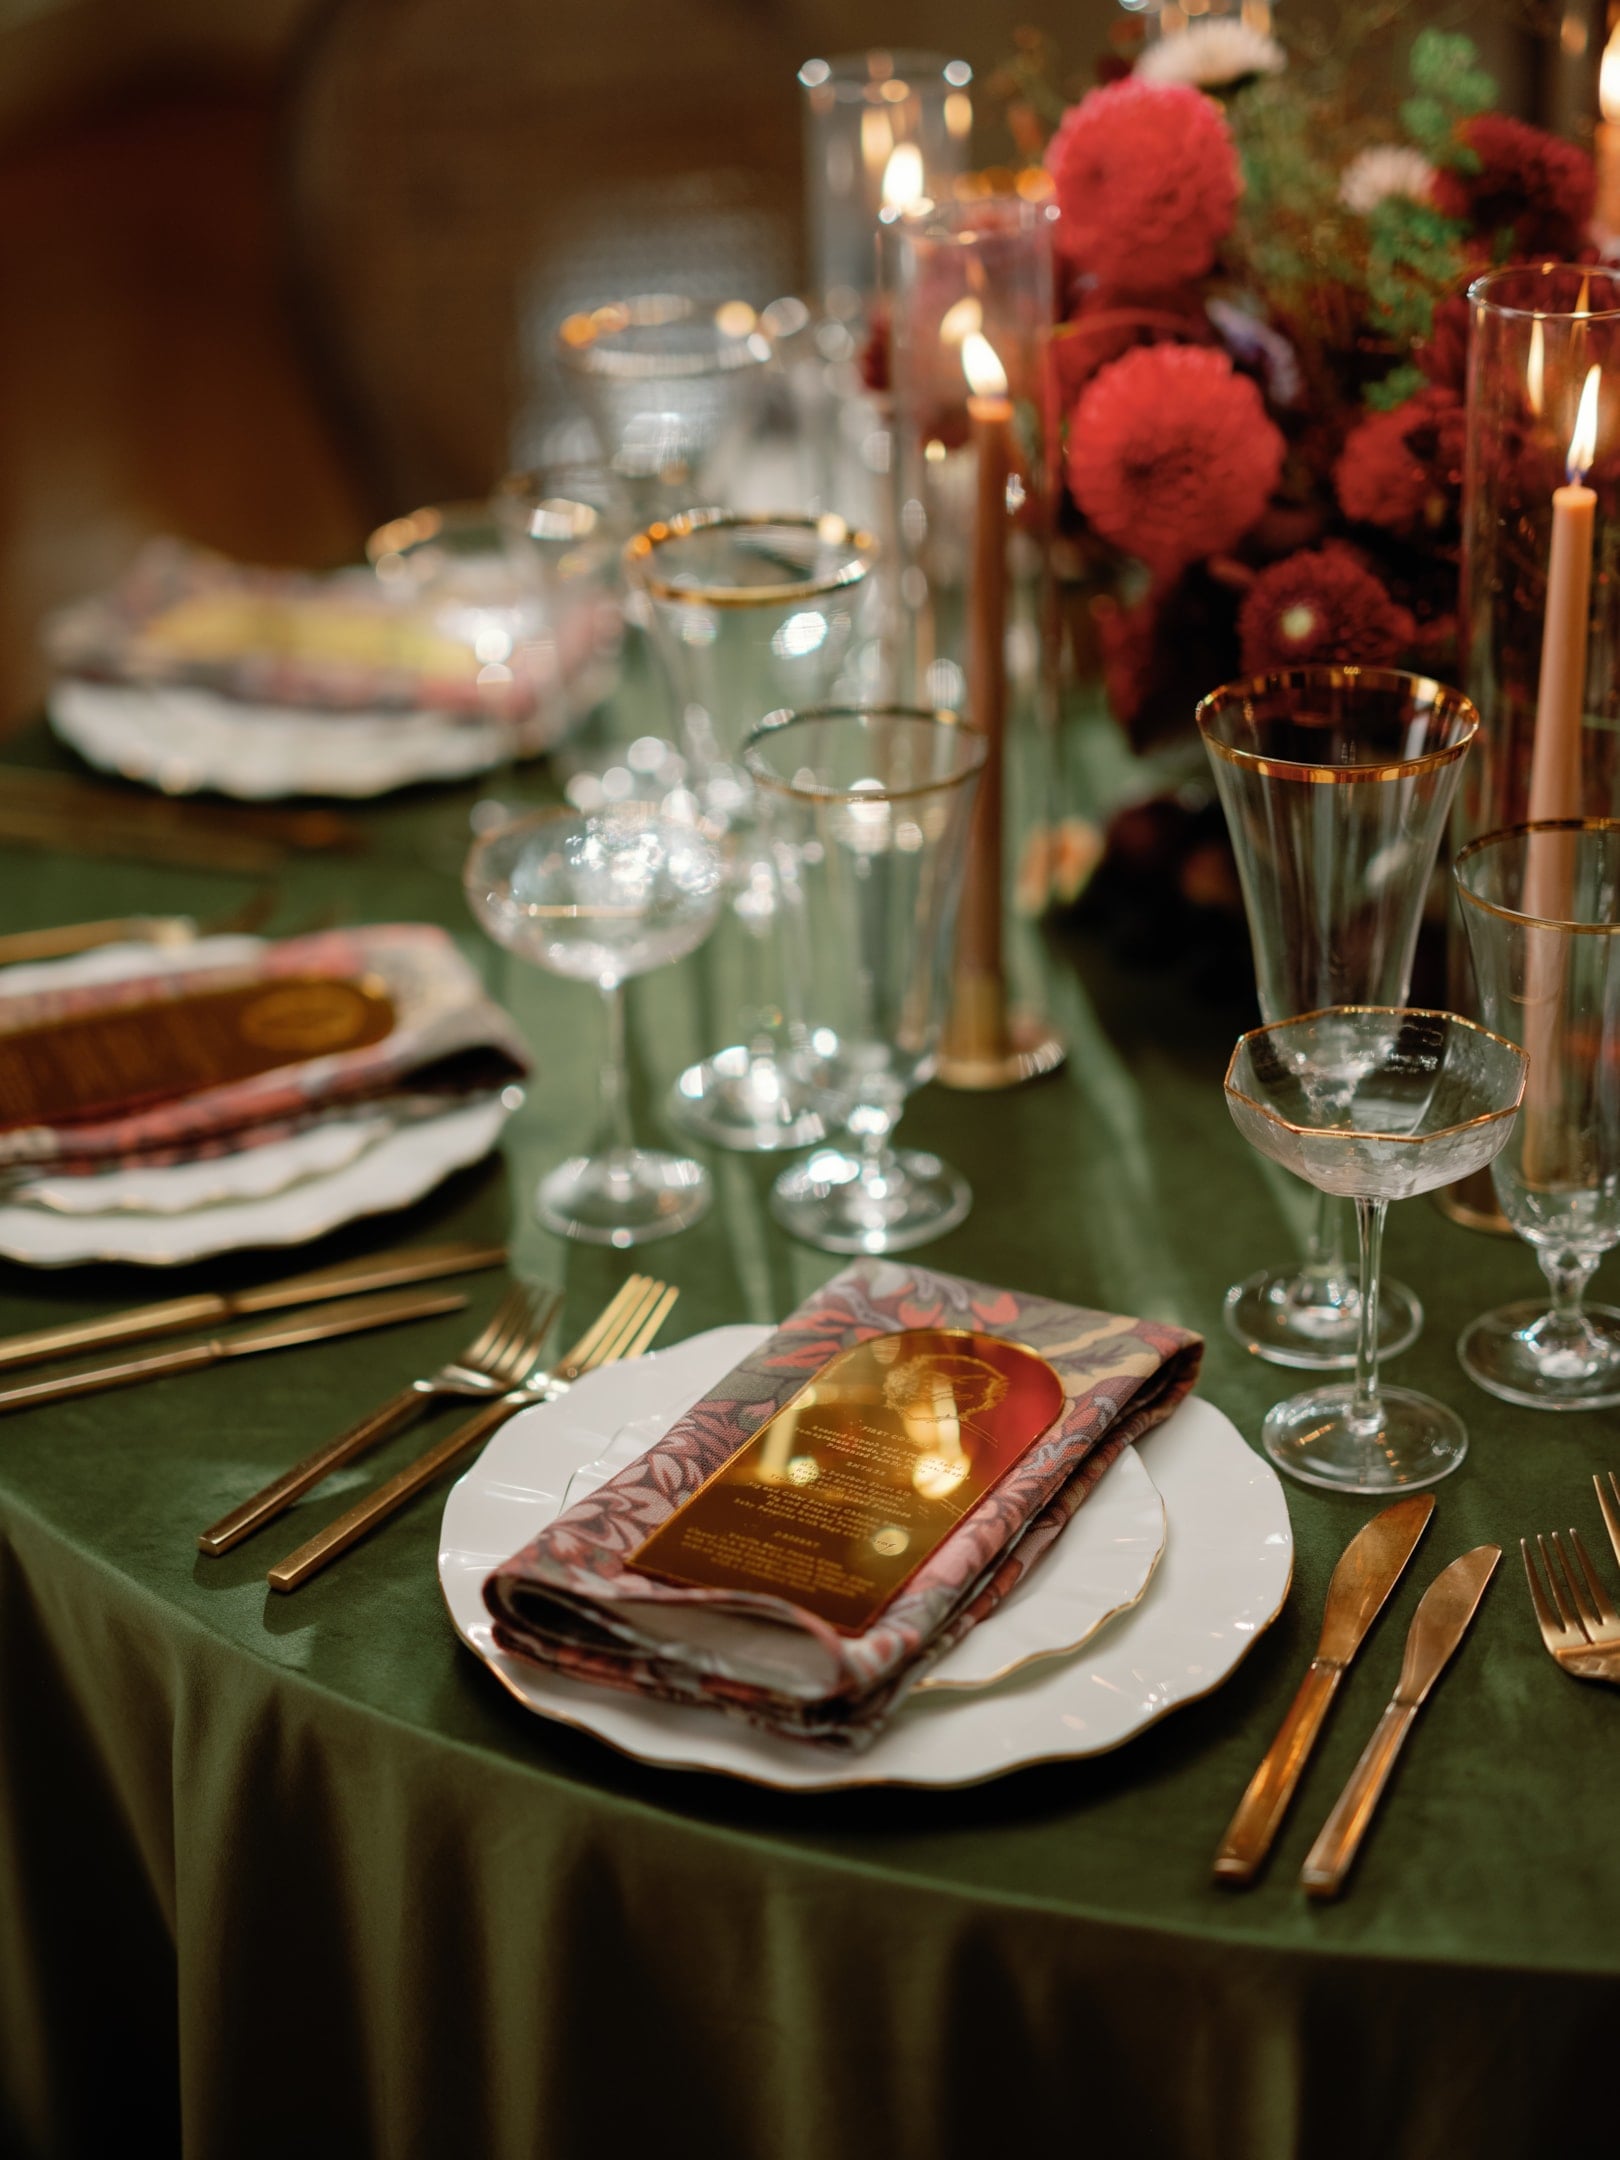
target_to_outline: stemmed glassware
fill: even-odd
[[[1377,1370],[1381,1238],[1388,1202],[1449,1183],[1484,1166],[1505,1146],[1524,1089],[1529,1060],[1520,1047],[1458,1015],[1409,1008],[1337,1007],[1261,1027],[1239,1038],[1225,1079],[1226,1098],[1233,1120],[1253,1146],[1326,1193],[1354,1199],[1361,1243],[1355,1380],[1318,1386],[1275,1406],[1264,1421],[1263,1445],[1278,1466],[1305,1483],[1369,1495],[1433,1483],[1453,1470],[1467,1453],[1466,1427],[1450,1407],[1412,1390],[1381,1387]]]
[[[772,859],[757,831],[753,783],[743,765],[743,740],[767,713],[817,704],[830,695],[849,650],[876,549],[839,518],[704,511],[654,524],[631,541],[625,560],[651,611],[654,642],[670,681],[703,828],[724,840],[730,902],[709,959],[717,1052],[682,1074],[673,1095],[673,1113],[684,1130],[720,1146],[766,1151],[807,1145],[821,1134],[821,1123],[786,1069],[797,1020],[778,932],[778,890]]]
[[[1399,1005],[1406,999],[1423,906],[1464,754],[1478,729],[1474,708],[1461,694],[1423,677],[1366,668],[1307,667],[1238,680],[1206,696],[1196,713],[1227,819],[1245,898],[1262,1020],[1269,1022],[1338,1003]],[[1321,1199],[1303,1264],[1255,1274],[1226,1293],[1225,1324],[1244,1346],[1272,1362],[1301,1368],[1341,1369],[1355,1362],[1360,1319],[1357,1293],[1342,1252],[1342,1211]],[[1417,1297],[1402,1285],[1386,1282],[1381,1303],[1379,1348],[1388,1356],[1416,1339],[1422,1316]]]
[[[1458,853],[1453,872],[1486,1021],[1524,1041],[1532,1060],[1524,1107],[1511,1143],[1491,1166],[1498,1201],[1515,1230],[1534,1250],[1553,1295],[1550,1310],[1538,1301],[1514,1303],[1474,1320],[1458,1343],[1462,1365],[1483,1388],[1512,1402],[1540,1409],[1586,1409],[1620,1403],[1620,1311],[1585,1303],[1585,1288],[1602,1254],[1620,1241],[1620,822],[1568,820],[1522,825],[1485,835]]]
[[[899,1251],[937,1236],[965,1218],[972,1200],[965,1179],[930,1153],[895,1150],[891,1138],[907,1097],[936,1068],[950,946],[974,791],[988,748],[983,737],[955,715],[905,708],[833,708],[770,717],[750,739],[745,757],[775,851],[789,942],[803,974],[805,1034],[797,1062],[827,1129],[848,1134],[852,1147],[823,1146],[779,1176],[772,1189],[771,1210],[787,1230],[826,1251],[864,1253]]]
[[[594,1146],[548,1173],[538,1189],[538,1218],[550,1229],[572,1238],[624,1248],[685,1229],[705,1213],[711,1197],[709,1175],[697,1161],[638,1146],[631,1129],[625,1061],[623,986],[628,979],[687,956],[710,933],[721,905],[723,875],[716,849],[697,830],[639,805],[587,815],[559,809],[512,821],[474,843],[462,879],[474,915],[497,944],[551,973],[596,984],[605,998],[608,1040],[600,1077],[600,1126]]]
[[[638,526],[693,502],[716,499],[716,470],[727,448],[746,434],[758,411],[773,345],[755,310],[743,300],[705,302],[678,295],[654,293],[617,301],[568,317],[557,331],[556,354],[580,396],[606,462],[628,493]]]

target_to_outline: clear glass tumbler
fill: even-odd
[[[825,1251],[880,1254],[922,1244],[964,1220],[972,1201],[965,1179],[930,1153],[896,1150],[891,1139],[907,1097],[937,1066],[951,940],[974,792],[987,753],[984,738],[955,714],[898,708],[830,708],[775,716],[754,734],[745,753],[777,859],[788,938],[803,984],[806,1029],[799,1067],[828,1130],[846,1133],[854,1147],[823,1146],[782,1174],[772,1187],[771,1210],[788,1231]]]
[[[670,680],[692,790],[705,829],[723,841],[730,903],[710,952],[708,974],[719,1048],[678,1081],[671,1108],[683,1129],[714,1144],[753,1152],[804,1146],[821,1135],[819,1120],[786,1069],[799,1019],[778,933],[779,895],[773,860],[756,828],[754,787],[741,755],[747,735],[770,713],[816,705],[831,695],[850,648],[876,548],[836,518],[695,511],[649,527],[629,544],[626,568],[651,607],[653,642]]]
[[[608,1041],[600,1073],[600,1127],[593,1147],[548,1173],[538,1188],[538,1218],[561,1236],[623,1248],[672,1234],[699,1220],[711,1202],[709,1174],[696,1161],[639,1146],[632,1135],[625,1063],[624,984],[631,978],[685,957],[710,933],[721,905],[723,869],[712,845],[691,826],[674,822],[640,805],[589,815],[559,809],[512,821],[474,843],[462,879],[472,913],[498,945],[552,974],[594,983],[604,995]]]
[[[1203,699],[1196,714],[1223,804],[1244,892],[1262,1018],[1268,1023],[1333,1004],[1401,1005],[1406,998],[1424,904],[1461,763],[1478,726],[1473,706],[1461,694],[1426,678],[1384,669],[1311,667],[1253,677],[1224,686]],[[1361,1307],[1343,1249],[1343,1211],[1322,1198],[1302,1265],[1262,1271],[1228,1291],[1224,1317],[1229,1330],[1252,1352],[1275,1363],[1307,1369],[1342,1369],[1354,1364]],[[1421,1327],[1421,1306],[1409,1288],[1386,1281],[1380,1308],[1380,1350],[1387,1356],[1412,1343]]]
[[[1568,820],[1527,824],[1484,836],[1460,852],[1453,870],[1486,1021],[1524,1043],[1532,1059],[1524,1107],[1512,1144],[1491,1166],[1498,1201],[1516,1233],[1532,1247],[1550,1288],[1552,1303],[1516,1302],[1473,1321],[1458,1343],[1462,1366],[1483,1388],[1511,1402],[1538,1409],[1577,1410],[1620,1404],[1620,1311],[1585,1303],[1585,1289],[1602,1255],[1620,1241],[1620,822]]]

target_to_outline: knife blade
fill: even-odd
[[[51,1359],[160,1337],[258,1313],[279,1310],[341,1296],[353,1296],[502,1265],[507,1257],[505,1245],[458,1242],[399,1248],[239,1291],[199,1293],[128,1309],[96,1321],[65,1323],[0,1340],[0,1372]]]
[[[98,1367],[0,1391],[0,1415],[157,1378],[203,1369],[230,1358],[330,1339],[356,1332],[463,1309],[469,1300],[459,1292],[441,1289],[415,1289],[335,1302],[300,1312],[297,1316],[166,1351],[152,1352],[116,1365]]]
[[[1430,1583],[1410,1623],[1398,1685],[1339,1799],[1307,1857],[1299,1880],[1308,1895],[1318,1899],[1333,1898],[1341,1890],[1401,1749],[1423,1703],[1462,1642],[1501,1556],[1501,1548],[1483,1544],[1453,1561]]]
[[[1284,1720],[1243,1795],[1216,1853],[1213,1873],[1218,1882],[1241,1887],[1254,1882],[1289,1805],[1344,1674],[1411,1559],[1436,1505],[1432,1494],[1422,1492],[1385,1508],[1362,1527],[1342,1553],[1330,1580],[1317,1650]]]

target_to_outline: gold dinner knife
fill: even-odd
[[[1244,1794],[1215,1856],[1214,1874],[1216,1881],[1240,1887],[1253,1882],[1268,1852],[1323,1725],[1341,1679],[1405,1569],[1434,1511],[1434,1496],[1422,1492],[1387,1507],[1363,1526],[1342,1553],[1330,1580],[1318,1648],[1282,1724]]]
[[[1409,1629],[1399,1683],[1337,1803],[1309,1853],[1301,1873],[1301,1885],[1312,1898],[1327,1899],[1337,1896],[1353,1863],[1399,1753],[1421,1707],[1465,1635],[1502,1553],[1495,1545],[1481,1545],[1452,1562],[1433,1580],[1420,1602]]]
[[[293,1317],[170,1350],[151,1352],[127,1361],[0,1390],[0,1414],[204,1368],[235,1357],[326,1340],[361,1331],[463,1309],[468,1299],[456,1290],[415,1289],[315,1306]]]
[[[399,1248],[239,1291],[198,1293],[131,1308],[97,1320],[66,1323],[0,1340],[0,1371],[76,1354],[179,1333],[230,1320],[346,1296],[354,1296],[502,1265],[507,1257],[505,1245],[459,1242]]]

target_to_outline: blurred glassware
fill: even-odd
[[[966,1180],[932,1154],[894,1149],[892,1135],[908,1095],[931,1076],[937,1063],[952,932],[975,788],[987,751],[983,738],[956,714],[899,708],[832,708],[771,716],[751,737],[744,754],[775,853],[787,938],[803,988],[804,1028],[796,1065],[828,1129],[847,1133],[858,1149],[824,1146],[784,1172],[772,1186],[771,1210],[786,1230],[825,1251],[874,1253],[902,1250],[934,1238],[966,1218],[972,1199]]]
[[[1511,1144],[1491,1166],[1496,1195],[1515,1232],[1532,1247],[1553,1294],[1550,1310],[1536,1301],[1511,1304],[1474,1320],[1458,1342],[1462,1366],[1483,1388],[1511,1402],[1539,1409],[1575,1410],[1620,1404],[1620,1311],[1584,1304],[1585,1289],[1603,1253],[1620,1241],[1620,822],[1568,820],[1527,824],[1485,835],[1460,851],[1453,868],[1478,991],[1488,1024],[1525,1042],[1532,1061],[1524,1108]]]
[[[586,1154],[571,1158],[542,1178],[537,1196],[539,1221],[562,1236],[624,1248],[683,1230],[706,1213],[712,1195],[707,1171],[693,1160],[638,1147],[631,1128],[625,1055],[623,984],[630,978],[684,958],[713,930],[724,883],[717,851],[695,828],[633,804],[592,815],[557,809],[510,822],[473,845],[463,872],[464,889],[474,916],[498,945],[552,974],[595,983],[604,995],[608,1043],[600,1076],[601,1115],[597,1138]]]
[[[758,413],[773,346],[756,310],[743,300],[702,301],[671,294],[651,294],[613,302],[567,317],[557,332],[557,353],[587,412],[606,463],[628,494],[633,523],[641,525],[693,503],[726,499],[726,456],[749,431]]]
[[[1316,1387],[1274,1406],[1263,1423],[1263,1445],[1277,1466],[1306,1484],[1371,1495],[1432,1484],[1457,1467],[1467,1450],[1466,1426],[1450,1407],[1412,1390],[1380,1387],[1378,1337],[1381,1239],[1389,1201],[1441,1187],[1484,1166],[1506,1145],[1530,1061],[1517,1045],[1453,1014],[1405,1008],[1335,1007],[1261,1027],[1239,1038],[1224,1083],[1233,1122],[1254,1147],[1324,1192],[1355,1200],[1360,1242],[1359,1322],[1354,1381]]]
[[[1462,762],[1478,723],[1470,701],[1433,681],[1388,669],[1308,667],[1239,680],[1210,693],[1196,711],[1236,856],[1251,937],[1260,1011],[1267,1024],[1335,1004],[1397,1006],[1406,999],[1424,903]],[[1343,1257],[1341,1212],[1325,1198],[1318,1205],[1302,1266],[1263,1271],[1228,1290],[1224,1311],[1229,1331],[1252,1352],[1280,1365],[1340,1370],[1356,1360],[1359,1298]],[[1380,1308],[1380,1352],[1387,1356],[1411,1344],[1421,1328],[1422,1308],[1409,1288],[1386,1281]]]
[[[810,298],[828,317],[865,324],[870,313],[877,274],[877,234],[884,178],[896,149],[913,145],[919,158],[914,194],[943,199],[966,167],[972,127],[971,65],[934,51],[874,50],[861,54],[805,61],[797,77],[804,93],[805,193],[810,232]]]
[[[685,751],[686,775],[676,810],[699,818],[706,832],[725,839],[730,904],[709,957],[717,1053],[681,1075],[672,1103],[682,1128],[717,1145],[753,1151],[804,1146],[820,1136],[821,1124],[790,1078],[782,1057],[795,1041],[796,1020],[779,937],[779,895],[772,855],[757,831],[753,786],[741,756],[747,735],[771,712],[815,705],[830,696],[850,652],[875,555],[874,543],[836,517],[754,515],[704,510],[652,525],[629,544],[625,565],[650,609],[654,644],[669,678]]]

